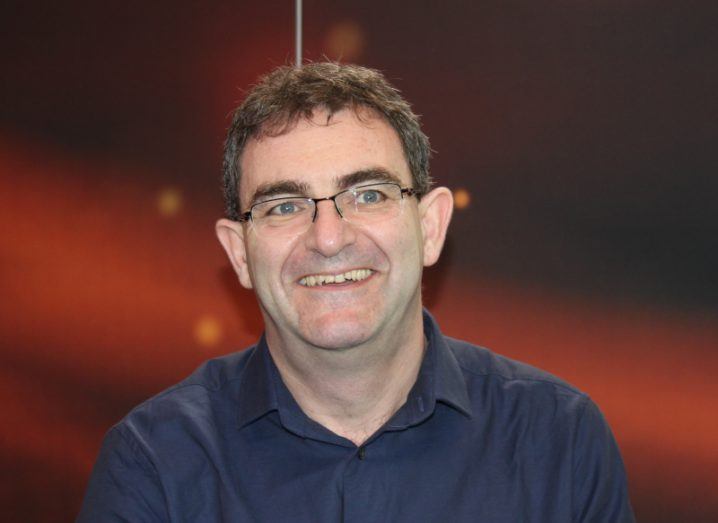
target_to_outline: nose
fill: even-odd
[[[307,247],[321,254],[325,257],[331,257],[336,255],[342,251],[347,245],[353,244],[356,239],[356,231],[348,222],[341,217],[333,201],[329,200],[317,202],[315,218],[306,235],[306,241]]]

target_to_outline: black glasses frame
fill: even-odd
[[[237,221],[243,223],[253,221],[252,216],[253,209],[258,205],[262,205],[269,202],[290,199],[299,199],[314,202],[314,212],[312,218],[312,224],[316,219],[318,208],[318,203],[322,201],[332,201],[336,210],[340,217],[344,217],[336,202],[336,198],[345,193],[376,185],[393,185],[399,188],[402,200],[405,195],[409,197],[419,194],[414,188],[403,188],[398,184],[390,182],[378,182],[374,183],[358,186],[343,190],[332,196],[320,198],[302,197],[283,197],[275,198],[256,203],[251,206],[249,210],[241,214]]]

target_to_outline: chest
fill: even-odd
[[[277,424],[258,425],[209,449],[199,446],[188,450],[187,455],[168,464],[166,491],[176,521],[402,522],[517,522],[553,522],[570,521],[571,469],[565,442],[553,441],[545,444],[519,426],[512,428],[467,423],[463,418],[438,412],[420,426],[381,434],[364,447],[336,445],[288,433]]]

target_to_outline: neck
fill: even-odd
[[[267,339],[270,352],[285,384],[306,415],[335,433],[360,445],[382,426],[406,401],[409,392],[416,381],[424,353],[423,321],[420,308],[417,317],[393,336],[381,337],[348,349],[330,349],[313,347],[293,340],[291,346],[268,330]]]

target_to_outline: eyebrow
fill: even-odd
[[[281,180],[276,182],[261,184],[254,192],[250,201],[250,206],[255,204],[262,200],[265,200],[275,196],[284,195],[296,195],[307,196],[309,192],[309,185],[303,182],[298,182],[291,180]]]
[[[374,167],[357,171],[335,178],[335,183],[340,190],[344,190],[359,184],[375,182],[379,183],[384,182],[396,183],[401,186],[402,182],[398,176],[383,168],[378,167]]]

